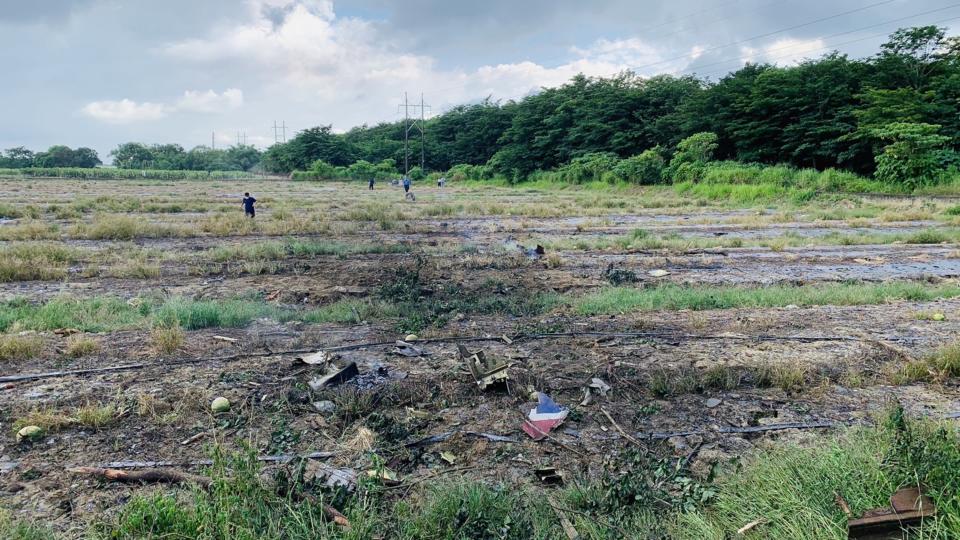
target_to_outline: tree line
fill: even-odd
[[[122,169],[178,170],[189,171],[252,171],[261,161],[262,152],[253,146],[239,145],[223,149],[214,149],[204,146],[198,146],[188,151],[178,144],[161,144],[147,145],[135,142],[119,144],[110,154],[116,167]],[[83,147],[74,150],[66,146],[57,145],[44,152],[34,152],[24,147],[9,148],[0,154],[0,168],[9,169],[44,168],[92,168],[100,166],[102,162],[95,150]]]
[[[47,151],[34,152],[24,147],[9,148],[0,154],[0,168],[14,169],[27,168],[92,168],[102,164],[95,150],[84,147],[74,149],[61,145],[51,146]]]
[[[589,155],[606,154],[620,160],[647,153],[647,163],[659,155],[668,164],[680,142],[695,134],[715,134],[714,158],[819,169],[837,168],[863,175],[911,176],[957,166],[960,141],[960,41],[934,25],[897,30],[872,57],[857,59],[835,52],[788,67],[751,63],[714,82],[693,76],[660,75],[645,79],[629,72],[606,78],[578,76],[559,88],[547,88],[524,99],[502,103],[490,99],[455,108],[426,122],[426,169],[445,172],[457,165],[485,166],[494,173],[519,181],[538,171],[553,170]],[[358,162],[403,164],[403,121],[354,128],[343,134],[334,134],[328,125],[305,130],[286,143],[272,146],[262,155],[265,170],[284,173],[310,169],[319,159],[324,166],[347,167]],[[420,162],[420,138],[411,139],[411,164]],[[904,156],[917,157],[905,165]]]

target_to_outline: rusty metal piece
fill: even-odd
[[[868,510],[860,519],[849,519],[848,524],[848,538],[883,540],[894,538],[903,538],[903,532],[907,529],[921,523],[923,519],[936,515],[936,509],[934,503],[928,496],[924,495],[918,487],[901,488],[890,497],[890,507]]]

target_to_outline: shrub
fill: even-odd
[[[645,185],[657,184],[663,182],[663,173],[665,162],[659,147],[646,150],[640,154],[619,161],[613,168],[611,175],[616,181],[627,182]]]
[[[151,343],[156,351],[160,354],[171,354],[180,349],[183,345],[185,340],[184,333],[178,322],[174,324],[159,324],[153,327],[151,331]]]
[[[0,335],[0,361],[19,360],[28,360],[37,356],[41,353],[43,346],[43,341],[38,335],[32,334],[25,335]]]
[[[883,128],[874,130],[874,135],[883,140],[891,141],[875,159],[877,167],[875,176],[879,180],[895,184],[903,184],[913,188],[933,183],[938,180],[942,168],[943,147],[951,139],[938,133],[940,126],[932,124],[899,122],[888,124]]]
[[[65,353],[69,358],[78,358],[92,354],[96,352],[100,349],[99,343],[95,340],[83,334],[76,334],[68,338]]]

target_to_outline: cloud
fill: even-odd
[[[741,59],[744,63],[749,62],[767,62],[782,65],[794,64],[808,58],[818,56],[827,46],[823,39],[805,39],[785,38],[776,41],[766,46],[757,48],[753,47],[741,47]]]
[[[173,107],[176,111],[182,111],[206,113],[216,113],[239,108],[243,103],[243,94],[241,90],[234,88],[230,88],[219,94],[210,89],[205,92],[185,90],[183,97],[180,98]]]
[[[406,88],[428,88],[433,94],[442,93],[446,105],[492,94],[499,98],[518,98],[542,87],[562,84],[580,72],[590,76],[609,75],[635,66],[658,65],[651,73],[667,67],[684,67],[685,61],[662,66],[664,55],[661,50],[637,38],[616,40],[600,39],[583,48],[568,48],[569,61],[550,67],[529,60],[481,66],[471,70],[438,68],[433,57],[405,52],[368,20],[337,16],[330,1],[306,0],[254,0],[247,3],[248,19],[238,24],[216,27],[207,36],[168,43],[159,50],[176,61],[221,67],[232,63],[262,77],[262,82],[274,99],[288,99],[296,95],[301,102],[320,102],[327,105],[363,100],[366,104],[379,97],[390,100]]]
[[[127,124],[159,120],[173,113],[180,112],[206,113],[210,114],[219,113],[238,108],[243,104],[243,93],[240,89],[230,88],[219,94],[212,90],[202,91],[186,90],[182,97],[172,104],[146,102],[138,103],[129,99],[94,101],[81,108],[82,113],[101,122],[116,124]]]
[[[161,104],[147,102],[139,103],[127,99],[116,101],[96,101],[88,104],[81,110],[84,114],[102,122],[114,124],[123,124],[157,120],[166,116],[166,108]]]

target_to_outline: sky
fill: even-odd
[[[517,0],[161,0],[0,0],[0,60],[5,76],[0,88],[0,150],[20,145],[39,151],[55,144],[93,147],[107,163],[109,151],[124,142],[230,146],[240,139],[264,149],[284,136],[273,129],[274,122],[285,123],[287,140],[301,129],[326,124],[341,132],[355,126],[402,119],[404,94],[418,104],[422,93],[431,115],[488,97],[506,102],[564,82],[579,73],[605,77],[628,69],[646,77],[657,74],[694,75],[715,80],[750,61],[789,65],[836,50],[857,58],[873,55],[888,34],[900,27],[935,24],[954,30],[960,22],[960,1],[942,0]]]

